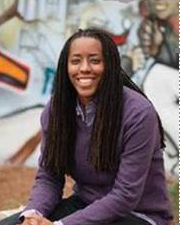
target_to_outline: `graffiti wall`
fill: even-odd
[[[40,134],[39,116],[51,94],[53,81],[55,76],[58,57],[62,46],[67,37],[79,28],[94,27],[100,27],[108,31],[117,45],[121,56],[121,60],[123,68],[142,90],[144,91],[154,104],[162,120],[165,132],[167,146],[165,154],[165,164],[167,171],[174,174],[178,174],[178,76],[179,56],[175,51],[178,46],[179,25],[178,0],[169,1],[159,0],[160,1],[152,0],[122,1],[114,0],[0,0],[0,105],[0,162],[16,163],[36,166],[39,152]]]

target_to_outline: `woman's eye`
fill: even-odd
[[[80,61],[80,59],[73,59],[72,58],[71,63],[75,65],[79,63]]]
[[[91,63],[95,64],[99,64],[100,63],[100,59],[97,59],[93,58],[89,61],[91,61]]]

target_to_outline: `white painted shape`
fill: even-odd
[[[35,150],[31,156],[30,154],[30,157],[26,160],[27,161],[23,164],[30,167],[37,167],[38,165],[38,161],[40,154],[40,145],[42,144],[39,144]]]
[[[178,103],[177,105],[176,101],[178,98],[178,78],[179,78],[178,74],[178,70],[169,67],[164,65],[159,64],[155,64],[150,70],[144,83],[144,91],[145,93],[153,103],[160,117],[165,131],[169,134],[176,144],[177,148],[179,139],[178,134],[179,134],[178,121],[179,117],[178,116]],[[177,158],[171,159],[165,155],[165,166],[168,171],[177,160]],[[176,151],[168,140],[167,143],[166,151],[167,151],[174,155]],[[176,168],[176,172],[178,175],[178,168]]]
[[[40,115],[42,111],[42,109],[32,109],[34,110],[29,110],[26,112],[6,118],[0,120],[0,162],[4,161],[15,153],[20,147],[24,145],[26,141],[36,134],[40,129]],[[31,156],[34,157],[36,156]]]

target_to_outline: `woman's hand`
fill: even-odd
[[[49,220],[41,216],[37,215],[29,215],[31,216],[26,216],[25,219],[21,225],[53,225],[53,223]]]

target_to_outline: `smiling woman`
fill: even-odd
[[[98,29],[87,29],[78,31],[69,38],[63,48],[60,55],[52,97],[41,116],[42,133],[41,154],[35,183],[28,203],[21,215],[17,214],[0,222],[0,225],[14,225],[20,222],[24,225],[106,225],[169,225],[172,218],[171,209],[167,193],[163,162],[164,137],[161,122],[152,104],[124,72],[121,66],[117,46],[106,32]],[[67,198],[62,198],[65,181],[65,175],[71,176],[75,182],[72,195]]]

